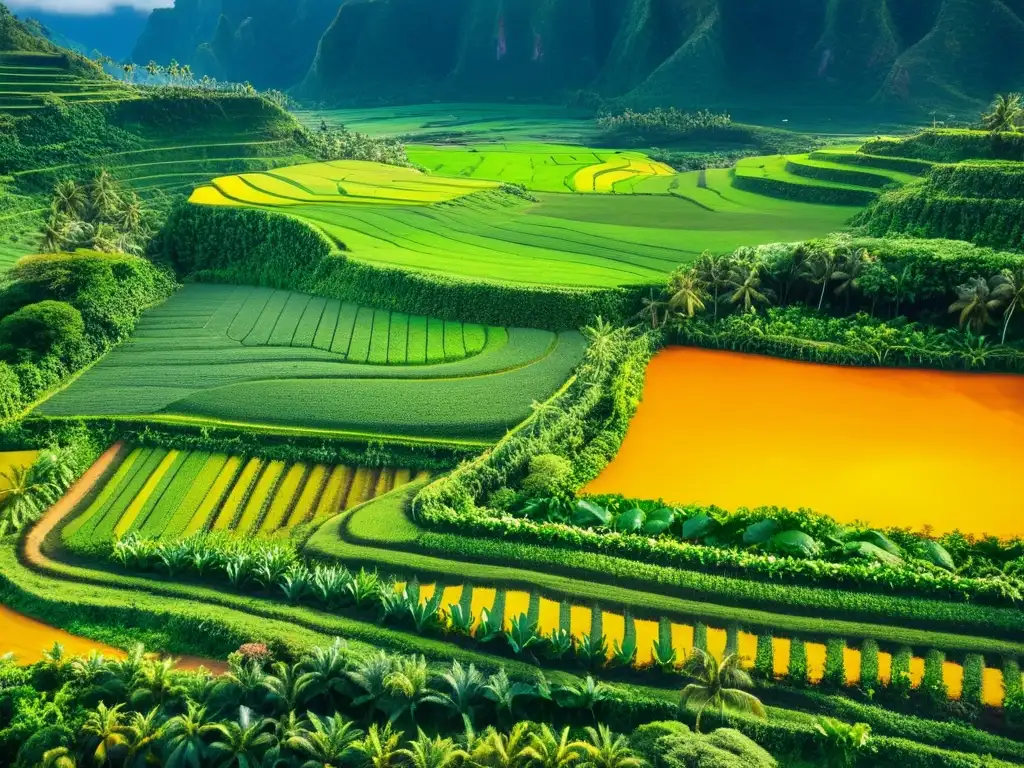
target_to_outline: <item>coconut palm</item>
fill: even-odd
[[[433,698],[437,694],[429,686],[429,672],[425,657],[413,655],[398,658],[393,669],[383,683],[389,699],[389,722],[395,722],[407,713],[412,724],[416,723],[416,710],[420,704]]]
[[[42,652],[41,667],[55,679],[59,681],[63,681],[66,673],[71,664],[71,659],[67,656],[63,645],[56,641],[51,648]]]
[[[250,768],[259,765],[261,757],[274,743],[274,736],[266,730],[273,724],[264,718],[254,717],[251,710],[240,706],[238,720],[212,725],[210,732],[220,736],[208,746],[211,753],[219,757],[217,764],[222,768],[230,768],[234,766],[241,768]]]
[[[485,693],[485,678],[472,663],[467,667],[463,667],[459,660],[454,660],[450,669],[439,677],[447,690],[428,696],[425,700],[441,705],[461,717],[467,726],[472,726],[476,711]]]
[[[0,472],[7,487],[0,491],[0,537],[12,531],[18,531],[27,523],[37,519],[45,508],[48,500],[59,492],[51,483],[41,482],[31,468],[14,466],[7,472]]]
[[[90,246],[92,250],[103,253],[116,253],[124,250],[126,245],[124,236],[113,225],[106,223],[101,223],[94,229]]]
[[[636,756],[629,747],[628,739],[622,735],[615,734],[606,726],[602,724],[597,727],[587,727],[588,741],[582,743],[584,752],[582,768],[640,768],[644,762]]]
[[[968,328],[977,335],[987,326],[995,325],[993,315],[1006,305],[1007,299],[998,294],[1000,275],[989,280],[977,277],[958,287],[958,299],[948,307],[951,313],[959,313],[959,325],[961,329]]]
[[[132,191],[122,204],[115,217],[119,227],[124,234],[134,236],[141,232],[143,228],[145,213],[145,209],[141,199],[136,192]]]
[[[394,768],[405,758],[405,753],[399,748],[402,738],[402,733],[394,731],[392,726],[389,722],[382,730],[377,724],[371,725],[364,739],[354,744],[354,748],[363,754],[367,768]]]
[[[593,325],[584,327],[582,331],[588,342],[588,346],[585,355],[586,360],[600,372],[605,371],[615,358],[615,343],[621,331],[598,315]]]
[[[483,693],[486,698],[493,702],[500,722],[505,718],[511,718],[513,714],[513,709],[517,698],[536,695],[536,688],[528,683],[516,682],[511,681],[504,668],[500,668],[498,672],[490,676],[483,688]]]
[[[161,660],[149,661],[142,665],[136,686],[131,698],[133,706],[141,706],[146,704],[163,705],[171,701],[178,700],[184,697],[186,690],[182,684],[175,670],[177,662],[171,658],[166,658]]]
[[[569,740],[570,729],[567,725],[558,736],[548,724],[542,724],[540,734],[535,733],[531,737],[531,744],[528,751],[529,758],[539,768],[570,768],[581,760],[586,751],[583,743]]]
[[[696,729],[699,733],[703,714],[708,707],[717,707],[723,717],[726,710],[752,713],[759,717],[766,717],[766,711],[758,698],[742,689],[754,687],[750,676],[741,666],[742,658],[737,654],[729,654],[720,663],[709,652],[696,647],[683,668],[684,673],[694,677],[697,682],[689,684],[682,690],[681,707],[698,706]]]
[[[846,256],[842,263],[832,275],[832,280],[838,284],[834,290],[835,296],[845,296],[846,306],[848,312],[852,294],[858,289],[858,280],[867,266],[873,260],[867,249],[853,249]]]
[[[81,728],[81,733],[85,735],[89,744],[88,750],[92,755],[93,762],[98,766],[113,765],[113,753],[124,752],[129,743],[129,731],[124,722],[123,705],[119,704],[109,708],[102,701],[94,711],[89,712]]]
[[[354,707],[360,707],[369,704],[378,709],[383,709],[383,700],[388,693],[386,683],[395,668],[395,660],[382,651],[375,655],[359,660],[354,668],[348,672],[349,679],[364,692],[352,701]]]
[[[819,299],[818,310],[822,309],[827,288],[833,277],[838,265],[838,256],[834,250],[822,250],[814,253],[807,261],[804,266],[804,276],[813,283],[822,285]]]
[[[164,68],[155,62],[156,61],[151,60],[146,66],[145,68],[150,78],[154,78],[161,74]]]
[[[347,721],[339,714],[322,718],[309,712],[311,728],[301,737],[294,742],[293,749],[309,758],[304,765],[309,767],[333,765],[340,766],[360,752],[359,744],[363,734],[351,721]]]
[[[698,313],[704,311],[706,307],[705,302],[706,295],[703,283],[693,270],[677,270],[670,278],[668,290],[670,295],[667,304],[669,310],[688,318],[692,318]]]
[[[43,754],[40,768],[76,768],[76,763],[74,754],[68,747],[58,747],[48,750]]]
[[[531,410],[534,415],[533,426],[534,430],[534,434],[539,435],[547,425],[553,421],[561,411],[553,401],[553,399],[542,401],[538,401],[534,400],[531,404]]]
[[[91,216],[102,221],[110,221],[122,205],[116,181],[104,167],[95,176],[89,186],[89,196],[91,207]]]
[[[430,738],[420,728],[416,739],[410,743],[409,749],[404,751],[411,768],[450,768],[469,758],[468,754],[456,745],[453,739],[440,737]]]
[[[711,295],[713,303],[713,318],[717,320],[721,292],[727,289],[729,276],[733,268],[733,262],[730,256],[716,255],[706,251],[701,256],[694,264],[693,269],[698,280]]]
[[[780,259],[772,265],[771,276],[781,291],[780,301],[784,305],[788,304],[792,288],[806,275],[806,263],[808,259],[808,251],[805,245],[798,245],[788,258]]]
[[[204,737],[211,732],[214,727],[206,722],[206,709],[190,701],[186,712],[169,720],[165,727],[165,768],[201,768],[202,761],[209,750]]]
[[[1005,302],[1005,308],[1001,343],[1005,344],[1009,327],[1015,312],[1018,308],[1024,309],[1024,268],[1018,268],[1014,270],[1004,270],[997,279],[993,295]]]
[[[129,748],[124,764],[126,768],[135,768],[154,764],[156,748],[163,736],[164,728],[161,721],[160,708],[155,706],[147,713],[135,712],[131,713],[127,722],[126,731],[128,736]]]
[[[760,268],[758,265],[741,263],[734,266],[727,280],[727,284],[730,291],[729,302],[734,305],[742,304],[745,312],[751,312],[759,304],[769,304],[773,293],[769,290],[761,288]]]
[[[649,295],[641,300],[641,310],[637,313],[636,318],[645,320],[649,319],[653,330],[659,328],[660,312],[668,306],[666,302],[661,299],[656,297],[652,289]]]
[[[259,665],[252,661],[246,662],[232,662],[229,670],[218,678],[214,688],[214,697],[222,701],[227,700],[239,704],[246,704],[252,701],[257,693],[263,690],[263,681],[266,675]]]
[[[1016,130],[1024,115],[1024,101],[1019,93],[998,94],[987,112],[982,115],[982,125],[986,130],[996,133]]]
[[[86,192],[74,179],[65,179],[55,184],[52,203],[53,210],[64,216],[72,218],[80,218],[85,214],[88,200]]]
[[[568,708],[588,710],[596,723],[596,706],[610,698],[611,691],[606,685],[595,680],[592,676],[588,675],[582,684],[577,686],[571,685],[558,688],[555,693],[555,699],[561,705]]]
[[[39,248],[41,253],[56,253],[64,250],[68,240],[69,220],[54,207],[45,221],[43,225]]]
[[[66,488],[72,484],[79,471],[79,462],[72,447],[52,446],[41,452],[33,465],[33,473],[40,482],[50,484],[56,488]]]

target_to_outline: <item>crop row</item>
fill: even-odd
[[[149,538],[172,537],[206,531],[226,532],[246,536],[286,536],[297,526],[322,520],[410,481],[414,474],[411,470],[319,465],[238,457],[195,451],[183,451],[138,447],[130,451],[87,508],[64,529],[64,542],[79,551],[100,551],[109,546],[111,538],[137,534]]]

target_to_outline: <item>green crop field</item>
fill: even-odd
[[[66,56],[17,52],[0,52],[0,111],[16,115],[42,107],[48,97],[72,103],[100,103],[135,98],[131,91],[112,79],[85,79],[71,73]]]
[[[322,121],[332,126],[344,125],[349,129],[373,135],[397,137],[412,141],[431,142],[444,142],[448,141],[497,143],[511,141],[540,141],[584,144],[593,139],[595,134],[593,122],[584,116],[575,116],[566,108],[542,105],[466,103],[440,103],[434,104],[362,109],[300,110],[295,113],[298,120],[311,129],[317,128]]]
[[[299,525],[322,522],[339,512],[358,505],[416,479],[424,479],[429,475],[402,468],[371,468],[268,461],[209,453],[137,447],[125,451],[123,460],[87,507],[64,529],[63,538],[73,547],[87,550],[108,545],[112,536],[122,537],[131,533],[150,539],[170,539],[202,532],[217,531],[242,536],[285,537]]]
[[[493,439],[529,415],[531,401],[545,399],[562,385],[583,355],[580,334],[488,327],[363,308],[349,303],[263,288],[191,285],[143,317],[134,336],[69,386],[41,405],[37,412],[48,416],[157,414],[201,419],[423,437]]]

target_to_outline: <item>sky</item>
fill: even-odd
[[[118,7],[129,7],[140,11],[147,12],[159,7],[168,7],[173,5],[173,0],[4,0],[13,12],[29,13],[39,11],[71,15],[93,15],[111,13]]]

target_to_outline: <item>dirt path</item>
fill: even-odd
[[[29,532],[22,544],[21,555],[22,560],[33,566],[44,567],[52,561],[42,552],[42,545],[46,538],[82,501],[119,458],[124,447],[122,443],[115,443],[74,483],[60,500],[47,510]],[[31,643],[45,649],[55,641],[60,641],[72,654],[81,654],[95,648],[108,656],[124,657],[124,652],[100,643],[77,637],[0,606],[0,629],[6,624],[19,638],[18,656],[28,664],[39,659],[31,651],[26,634],[32,635]],[[177,669],[194,670],[202,666],[215,674],[226,672],[229,666],[224,662],[189,656],[179,658]],[[0,647],[0,654],[6,651]]]

